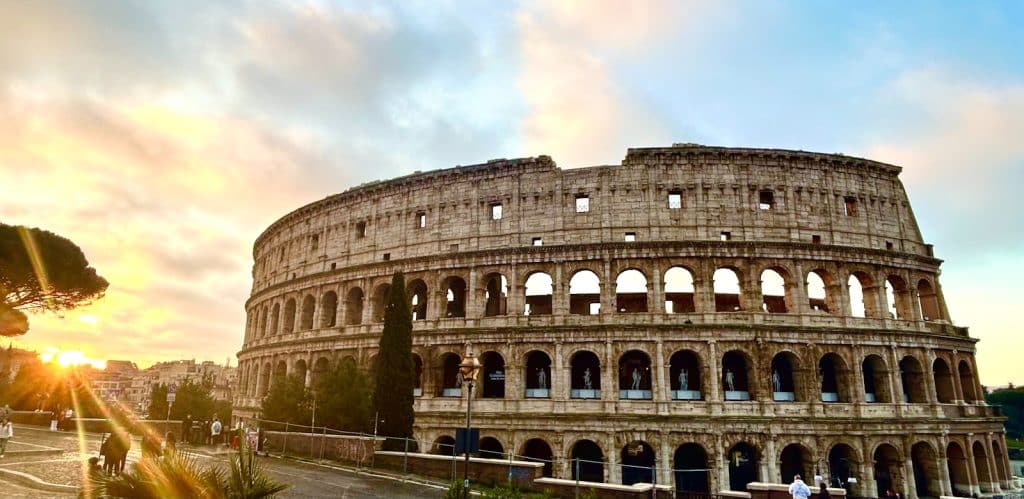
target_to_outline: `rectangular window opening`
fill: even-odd
[[[332,270],[336,270],[336,262],[332,262],[330,265],[330,269]]]
[[[532,238],[532,246],[542,246],[543,242],[541,237],[536,237]]]
[[[759,192],[759,204],[758,206],[760,210],[770,210],[774,209],[775,202],[774,197],[774,192],[769,190],[763,190]]]
[[[319,235],[314,234],[310,236],[310,250],[315,252],[318,248],[319,239]]]
[[[634,232],[626,232],[624,238],[625,242],[635,242],[636,240],[636,233]]]
[[[812,235],[812,244],[821,244],[821,236],[819,235]]]
[[[391,257],[391,254],[389,253],[384,253],[383,256],[383,260],[385,261],[389,261]]]
[[[361,221],[356,223],[356,238],[365,238],[366,234],[367,223],[365,221]]]
[[[720,234],[720,240],[723,241],[727,241],[731,240],[731,232],[727,231],[722,231]]]
[[[682,209],[682,195],[681,191],[670,191],[668,197],[668,209]]]
[[[491,213],[491,220],[498,220],[502,219],[503,212],[502,211],[502,203],[493,203],[490,205]]]
[[[858,215],[858,200],[854,197],[844,197],[844,212],[846,216],[854,217]]]
[[[894,245],[892,241],[886,241],[885,246],[886,244],[886,250],[890,250],[890,251],[894,249]]]
[[[589,196],[585,195],[577,195],[575,199],[575,207],[576,213],[584,213],[589,212]]]
[[[425,228],[426,224],[426,213],[424,212],[418,212],[416,216],[417,222],[417,227],[420,228]]]

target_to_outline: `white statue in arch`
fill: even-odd
[[[782,392],[781,378],[778,370],[773,370],[772,377],[772,382],[773,388],[775,392]]]
[[[588,366],[584,371],[583,375],[584,389],[588,390],[592,390],[592,383],[591,372]]]
[[[537,377],[538,381],[538,389],[547,389],[547,376],[544,368],[539,368]]]
[[[735,378],[734,373],[729,369],[725,369],[725,381],[728,391],[735,391]]]
[[[632,375],[632,381],[631,390],[640,390],[640,385],[642,377],[640,372],[638,368],[634,368]]]
[[[678,376],[679,386],[679,390],[684,391],[688,391],[688,372],[686,368],[681,368]]]

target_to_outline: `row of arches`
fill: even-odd
[[[543,438],[534,437],[527,440],[514,453],[513,458],[542,463],[544,475],[588,482],[653,483],[658,475],[668,474],[676,491],[680,493],[709,493],[714,490],[744,491],[750,482],[790,483],[797,474],[807,477],[821,476],[830,487],[846,488],[849,496],[884,497],[887,490],[894,490],[910,497],[970,496],[999,490],[999,484],[1010,481],[1005,452],[998,440],[993,439],[988,447],[982,440],[975,440],[967,445],[953,439],[940,451],[932,442],[921,440],[910,445],[908,452],[889,442],[877,443],[870,452],[870,459],[864,460],[860,446],[843,441],[833,442],[819,456],[802,442],[786,443],[775,456],[765,457],[766,450],[753,442],[742,440],[733,444],[719,457],[711,453],[699,442],[686,442],[678,445],[670,455],[670,462],[663,462],[653,445],[643,440],[634,440],[610,453],[599,441],[583,438],[570,443],[564,456],[556,456],[550,444]],[[479,443],[479,457],[498,459],[507,458],[510,451],[495,436],[483,436]],[[455,455],[455,439],[449,434],[441,434],[430,447],[432,453],[444,455]]]
[[[618,273],[614,281],[614,291],[603,284],[597,272],[589,268],[578,268],[569,277],[566,311],[556,307],[559,287],[548,273],[542,270],[527,272],[521,284],[521,310],[509,310],[510,284],[505,275],[495,272],[484,275],[475,294],[463,276],[451,275],[440,280],[433,298],[425,280],[416,278],[407,285],[413,320],[466,317],[473,299],[479,300],[481,306],[475,313],[484,317],[501,316],[516,313],[532,316],[559,313],[586,315],[659,312],[674,314],[715,312],[812,313],[909,320],[941,321],[947,318],[932,277],[918,277],[914,283],[895,273],[874,274],[860,269],[847,273],[844,280],[825,268],[815,268],[798,277],[784,265],[762,269],[753,282],[745,280],[740,267],[723,266],[714,270],[708,281],[697,280],[693,271],[686,266],[672,266],[650,284],[648,274],[636,268],[628,268]],[[365,308],[366,294],[360,286],[349,286],[339,309],[339,296],[333,289],[322,293],[318,302],[312,293],[278,302],[259,305],[250,313],[246,337],[251,338],[307,330],[382,321],[389,283],[379,283],[372,291],[369,310]],[[654,306],[655,297],[664,302]]]

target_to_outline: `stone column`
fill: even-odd
[[[564,265],[561,262],[555,265],[553,278],[552,291],[552,314],[557,317],[563,317],[569,314],[570,290],[567,279],[563,272]]]
[[[984,443],[987,451],[987,458],[991,479],[993,492],[998,493],[1002,492],[1001,487],[1002,483],[1000,479],[1000,474],[998,470],[994,455],[994,451],[991,445],[993,437],[993,433],[988,433]]]
[[[648,291],[648,312],[660,314],[665,313],[665,300],[664,285],[662,282],[662,274],[661,267],[658,263],[654,263],[651,268],[652,275],[651,284]]]
[[[953,495],[952,492],[951,480],[948,467],[948,457],[947,459],[944,449],[940,454],[938,461],[940,487],[942,495],[949,496]]]
[[[664,432],[659,432],[659,444],[660,456],[656,463],[657,471],[657,483],[663,485],[673,485],[671,449],[669,447],[668,439]]]
[[[664,402],[669,401],[668,392],[665,373],[667,368],[667,364],[664,355],[663,341],[657,340],[655,347],[655,358],[652,367],[655,372],[651,383],[656,383],[652,391],[652,395],[655,401]]]
[[[609,474],[608,483],[621,484],[621,471],[619,467],[619,450],[616,445],[615,433],[609,432],[607,436],[607,443],[606,447],[608,450]]]
[[[831,314],[847,317],[852,316],[852,311],[851,300],[848,281],[846,282],[837,282],[831,285],[825,284],[826,292],[826,303],[828,303],[829,298],[833,297],[838,306],[836,310],[831,310]]]
[[[764,455],[761,461],[762,472],[761,481],[771,483],[776,483],[775,478],[779,476],[779,470],[778,466],[780,457],[777,453],[776,442],[776,434],[769,434],[767,440]],[[780,483],[787,483],[783,479]]]
[[[787,297],[792,297],[793,304],[787,303],[788,313],[806,314],[810,312],[809,299],[806,282],[806,276],[801,263],[796,260],[794,267],[795,276],[791,276],[791,280],[786,282]]]
[[[485,302],[484,297],[485,290],[479,286],[478,280],[479,278],[475,267],[471,267],[469,273],[469,279],[466,284],[465,303],[465,315],[467,319],[476,319],[483,316],[482,305]]]
[[[964,445],[967,458],[967,467],[970,486],[972,495],[979,495],[982,493],[982,489],[980,481],[980,476],[976,467],[975,457],[973,451],[973,447],[971,444],[971,437],[973,434],[969,433],[965,441],[965,445]]]
[[[853,350],[854,354],[850,366],[852,376],[847,378],[852,380],[853,386],[848,387],[850,395],[850,401],[856,403],[865,403],[865,386],[863,368],[863,349],[858,343]]]
[[[744,272],[746,278],[739,283],[740,287],[740,304],[742,310],[748,312],[759,312],[763,310],[762,307],[763,300],[760,276],[755,274],[756,270],[749,267]]]
[[[510,270],[510,276],[508,277],[507,316],[515,317],[524,315],[525,297],[524,292],[518,281],[518,267],[514,264]]]
[[[708,341],[708,358],[706,363],[708,370],[704,377],[708,386],[710,394],[707,400],[712,401],[717,404],[722,403],[722,396],[720,392],[721,382],[721,377],[719,363],[719,359],[715,340]]]
[[[615,281],[611,273],[611,267],[610,260],[605,259],[602,263],[603,275],[600,276],[600,315],[606,317],[616,313],[614,296],[615,288]]]
[[[937,393],[937,386],[935,381],[934,364],[936,357],[935,353],[933,349],[928,349],[926,352],[926,360],[927,364],[923,367],[926,383],[926,394],[927,402],[933,405],[938,404]]]
[[[618,365],[614,358],[614,352],[612,343],[609,339],[605,345],[605,356],[604,364],[601,371],[601,399],[607,401],[618,400]]]
[[[571,382],[568,375],[568,368],[563,361],[563,346],[561,341],[556,341],[555,346],[553,363],[550,382],[552,399],[557,400],[568,400],[569,388]]]
[[[905,455],[907,456],[904,461],[904,473],[906,478],[906,499],[918,499],[918,496],[914,480],[913,481],[914,475],[912,460],[910,457],[910,451],[905,445]]]

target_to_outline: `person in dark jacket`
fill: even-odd
[[[827,486],[823,481],[820,485],[818,496],[818,499],[830,499],[830,494],[827,489]]]

